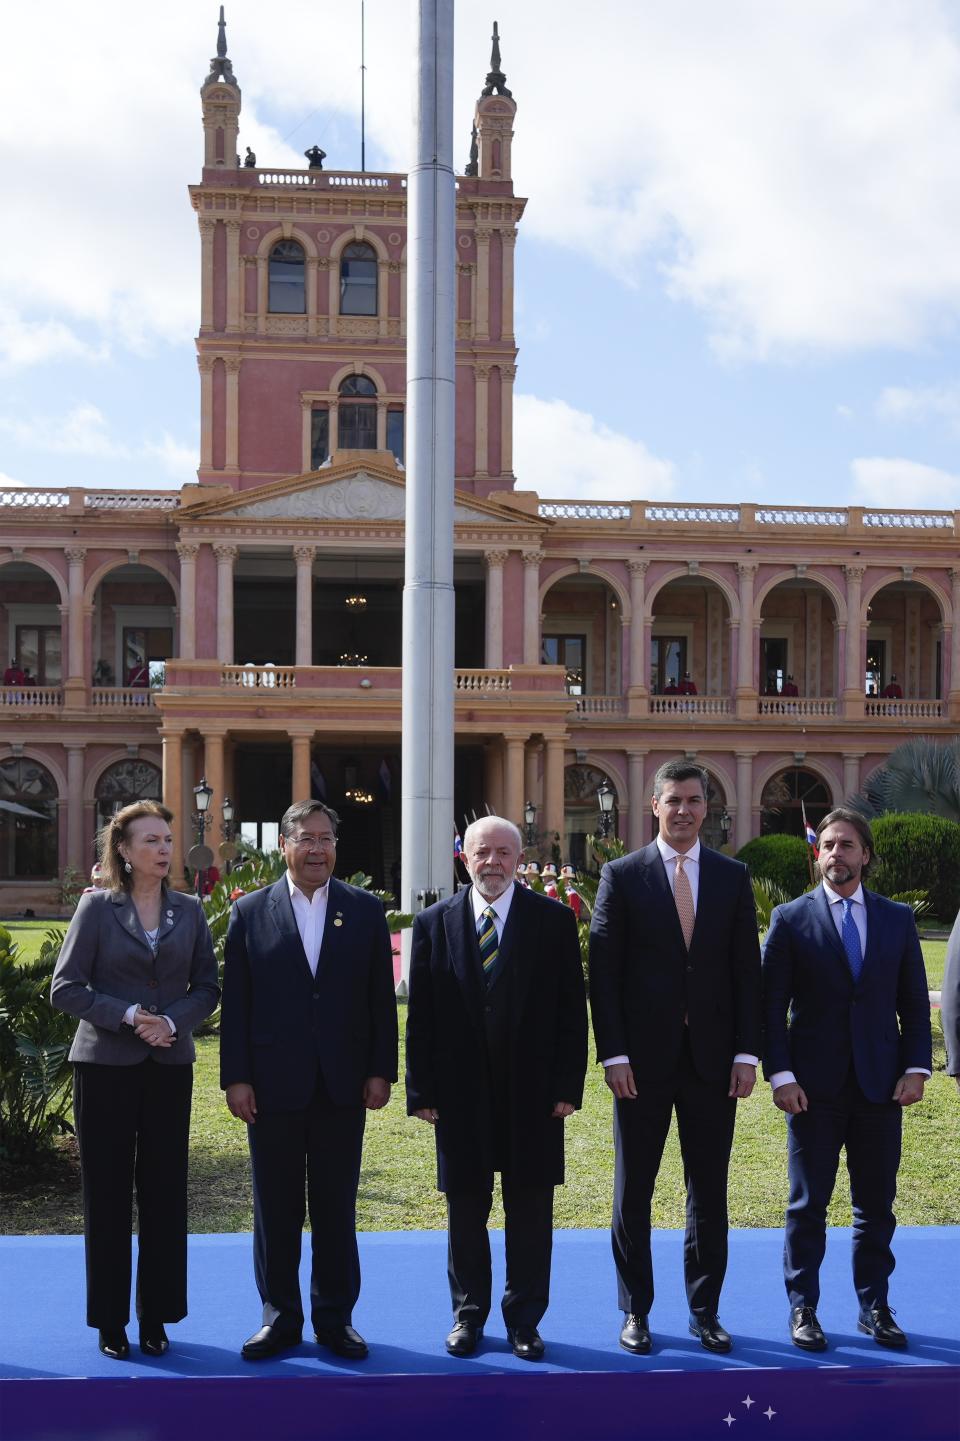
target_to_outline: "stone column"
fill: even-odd
[[[501,340],[512,340],[514,336],[514,255],[517,236],[517,229],[501,230],[502,265]]]
[[[844,651],[844,714],[855,719],[864,715],[864,634],[861,615],[862,607],[862,582],[865,571],[864,565],[845,565],[847,621]]]
[[[198,221],[201,239],[201,329],[212,329],[214,324],[214,232],[217,221],[201,217]]]
[[[86,551],[83,547],[66,547],[65,552],[68,563],[68,663],[66,668],[65,697],[67,704],[85,705],[90,668],[88,657],[85,652],[86,615],[84,601],[85,559]]]
[[[294,551],[296,566],[296,609],[295,662],[297,666],[312,666],[312,568],[316,552],[314,546],[295,546]]]
[[[544,789],[544,821],[542,829],[547,833],[546,849],[548,853],[555,832],[559,835],[562,849],[564,836],[564,765],[565,743],[564,738],[547,736],[546,742]]]
[[[225,410],[225,469],[234,470],[238,468],[239,462],[239,378],[242,359],[237,355],[224,356],[224,362],[226,377]]]
[[[523,665],[537,665],[540,659],[540,603],[539,590],[540,566],[544,558],[544,552],[538,551],[523,551],[522,560],[524,569],[523,590]]]
[[[485,642],[485,666],[489,669],[500,669],[503,664],[503,566],[507,559],[507,552],[489,552],[484,556],[486,568],[486,619]]]
[[[312,420],[313,402],[301,395],[301,471],[305,473],[312,469]]]
[[[196,358],[200,375],[201,407],[201,428],[200,461],[201,468],[211,468],[213,463],[213,379],[214,357],[206,353]]]
[[[242,273],[240,255],[240,235],[241,221],[237,219],[229,219],[224,222],[226,229],[226,330],[235,332],[241,328],[241,318],[240,314]]]
[[[305,260],[306,281],[305,292],[305,299],[307,318],[307,335],[316,335],[318,330],[318,260],[316,256],[306,255]]]
[[[843,752],[843,773],[844,803],[860,791],[860,764],[864,753],[851,753]]]
[[[292,792],[290,804],[309,798],[311,793],[311,779],[310,775],[311,757],[312,729],[306,732],[298,731],[288,728],[288,733],[292,749]]]
[[[960,720],[960,568],[955,568],[950,571],[952,586],[952,626],[949,645],[949,676],[944,678],[946,682],[943,688],[950,698],[950,718],[956,720]],[[946,659],[947,646],[943,652]]]
[[[383,451],[387,449],[387,401],[379,398],[376,405],[376,450]]]
[[[389,270],[389,264],[387,260],[379,259],[378,265],[377,309],[378,323],[378,335],[385,338],[388,333]]]
[[[476,327],[475,332],[477,339],[489,339],[489,330],[490,296],[489,292],[491,231],[487,229],[478,229],[476,233],[477,257],[477,294]]]
[[[196,655],[196,560],[200,544],[193,542],[180,542],[176,546],[180,564],[180,578],[179,639],[178,654],[181,659],[194,660]]]
[[[161,733],[162,751],[162,785],[164,805],[174,812],[175,818],[172,828],[173,842],[170,873],[171,883],[175,888],[183,889],[184,852],[183,839],[185,826],[189,823],[189,815],[183,814],[182,803],[183,775],[182,768],[183,736],[181,732],[164,729]]]
[[[805,659],[804,674],[802,678],[803,689],[802,693],[811,697],[819,697],[822,693],[822,596],[820,590],[812,590],[806,593],[805,612]],[[836,678],[831,681],[828,694],[836,695]]]
[[[489,434],[488,411],[490,365],[477,363],[474,367],[475,383],[475,473],[479,476],[487,476],[489,468]]]
[[[234,664],[234,564],[238,551],[236,546],[228,544],[215,544],[213,548],[217,564],[217,657],[221,664],[230,665]]]
[[[540,781],[540,760],[542,744],[535,739],[526,746],[524,765],[524,806],[528,800],[537,806],[538,820],[542,820],[542,808],[543,804]]]
[[[638,849],[644,844],[644,820],[649,812],[648,799],[644,793],[644,762],[648,752],[644,750],[629,750],[627,754],[628,782],[628,831],[627,844],[630,851]]]
[[[83,798],[84,760],[85,745],[81,744],[69,744],[65,747],[67,755],[67,837],[66,852],[67,864],[85,877],[88,869],[85,853],[83,827],[84,813]]]
[[[512,475],[513,417],[513,387],[517,372],[516,366],[503,364],[500,368],[501,452],[500,473],[504,475]]]
[[[758,687],[754,666],[754,585],[757,568],[757,562],[738,563],[739,585],[740,618],[738,645],[737,690],[737,712],[740,717],[756,716]]]
[[[756,751],[736,751],[736,800],[735,847],[738,852],[752,837],[752,762]]]
[[[504,809],[503,780],[503,756],[498,742],[489,741],[484,748],[484,784],[485,790],[484,801],[497,814],[502,814]]]
[[[203,775],[213,792],[208,813],[213,818],[207,835],[208,843],[216,854],[221,816],[220,808],[226,792],[224,778],[224,751],[225,731],[213,729],[204,721],[203,730],[204,756],[203,767]]]
[[[645,615],[645,577],[650,563],[646,560],[630,559],[627,564],[630,580],[631,617],[629,639],[629,693],[631,700],[645,702],[648,695],[648,626]],[[632,818],[633,812],[633,800],[631,795],[630,804]],[[631,706],[631,714],[635,713]]]
[[[505,791],[506,817],[520,827],[522,834],[524,801],[523,789],[524,781],[524,750],[527,737],[508,735],[505,739],[506,754],[505,759]]]
[[[266,322],[269,293],[269,254],[264,254],[257,257],[257,332],[262,335],[266,329]]]

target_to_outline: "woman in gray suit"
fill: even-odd
[[[219,998],[216,962],[204,913],[198,899],[167,889],[172,849],[171,812],[154,801],[131,804],[115,814],[99,836],[103,889],[83,894],[66,936],[52,979],[51,1003],[81,1020],[69,1056],[74,1065],[74,1113],[80,1152],[84,1208],[88,1324],[99,1331],[99,1351],[116,1360],[130,1355],[125,1329],[130,1313],[132,1192],[135,1185],[139,1223],[136,1303],[141,1351],[159,1357],[169,1348],[163,1323],[179,1321],[186,1313],[188,1139],[195,1049],[191,1030],[215,1009]]]

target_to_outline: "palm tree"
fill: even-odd
[[[960,739],[944,744],[928,738],[918,737],[904,742],[893,751],[885,764],[874,773],[862,792],[850,798],[849,803],[869,818],[883,814],[922,812],[960,823]]]

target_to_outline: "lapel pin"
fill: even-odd
[[[343,923],[339,916],[333,922],[335,927],[341,927]]]
[[[173,910],[166,910],[166,917],[168,920],[173,918]]]

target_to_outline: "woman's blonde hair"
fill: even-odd
[[[130,890],[130,874],[126,869],[120,846],[126,840],[130,825],[139,818],[156,817],[170,825],[174,818],[173,813],[159,802],[151,800],[143,800],[127,805],[115,813],[98,834],[98,852],[101,869],[101,885],[104,890]]]

